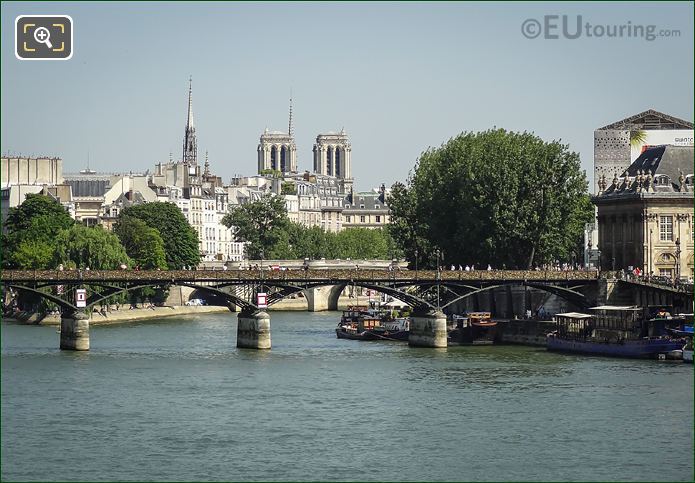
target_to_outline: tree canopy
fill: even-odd
[[[136,265],[143,269],[167,269],[166,256],[164,242],[158,230],[150,227],[142,220],[131,216],[120,217],[113,230],[120,240],[124,247],[128,255]]]
[[[587,191],[588,185],[585,174],[580,168],[579,156],[558,141],[546,142],[531,133],[507,132],[501,128],[478,133],[463,133],[436,149],[430,149],[421,155],[406,185],[394,185],[389,202],[392,213],[390,231],[409,259],[414,262],[416,249],[420,263],[431,266],[436,263],[435,251],[440,250],[444,264],[491,264],[496,267],[523,268],[555,261],[570,261],[580,253],[584,223],[592,220],[593,212]]]
[[[130,260],[117,236],[104,230],[101,226],[89,227],[80,224],[76,224],[67,230],[61,231],[57,236],[53,262],[55,266],[63,264],[67,267],[86,268],[104,270],[114,270],[119,268],[121,264],[129,264]]]
[[[238,241],[248,242],[246,250],[248,258],[256,259],[265,258],[274,258],[273,250],[280,250],[283,246],[287,246],[287,232],[290,223],[284,201],[281,197],[266,195],[259,200],[234,207],[222,218],[222,223],[229,228],[235,226],[235,236]],[[284,245],[280,242],[284,239]]]
[[[55,200],[47,196],[36,194],[29,194],[23,203],[17,207],[10,208],[5,225],[8,234],[3,237],[3,263],[10,268],[36,269],[49,268],[56,245],[56,237],[61,231],[69,228],[74,225],[74,221],[66,210]]]
[[[197,266],[200,261],[199,243],[197,233],[188,222],[181,211],[175,204],[166,202],[154,202],[130,206],[124,209],[119,216],[119,221],[129,217],[138,219],[144,222],[148,227],[156,229],[159,233],[163,242],[166,260],[166,266],[170,269],[180,269],[186,266]]]
[[[400,251],[388,232],[380,229],[372,230],[364,228],[349,228],[337,233],[326,232],[319,226],[308,227],[292,222],[288,219],[285,204],[282,198],[268,195],[259,200],[236,207],[224,217],[223,222],[227,227],[235,227],[235,236],[238,241],[247,242],[247,256],[251,259],[301,259],[305,258],[316,259],[321,258],[336,259],[387,259],[400,256]]]

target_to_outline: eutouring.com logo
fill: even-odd
[[[582,38],[628,38],[643,39],[647,41],[653,41],[658,38],[680,37],[680,30],[674,29],[660,29],[655,25],[644,25],[634,24],[630,21],[623,24],[594,24],[584,20],[581,15],[574,16],[562,15],[546,15],[539,19],[530,18],[521,23],[521,32],[526,38],[533,39],[539,38],[552,40],[563,39],[572,40]]]

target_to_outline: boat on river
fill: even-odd
[[[555,330],[547,335],[547,349],[551,351],[570,352],[632,358],[649,358],[656,359],[677,358],[678,352],[682,350],[686,340],[666,333],[662,317],[648,318],[641,307],[611,306],[598,306],[590,309],[591,314],[573,312],[558,314],[554,317],[556,324]]]
[[[497,335],[497,322],[492,320],[490,312],[472,312],[463,316],[453,315],[453,320],[456,325],[448,334],[448,345],[492,345]]]
[[[336,336],[340,339],[363,340],[381,340],[404,341],[408,340],[410,320],[406,317],[391,318],[390,312],[384,312],[372,307],[352,306],[343,312],[341,319],[336,329]]]

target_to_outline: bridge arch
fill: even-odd
[[[47,293],[33,288],[21,285],[9,284],[8,283],[8,287],[16,290],[34,294],[39,296],[52,302],[56,304],[66,311],[72,313],[73,313],[79,310],[76,306],[61,298],[52,294]]]

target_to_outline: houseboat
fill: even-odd
[[[642,307],[608,306],[591,307],[591,314],[573,312],[558,314],[554,317],[556,329],[547,336],[547,347],[549,351],[571,352],[633,358],[666,358],[666,355],[682,349],[685,339],[675,338],[664,333],[659,322],[646,318]]]
[[[406,317],[392,318],[390,312],[381,311],[374,307],[352,306],[342,313],[341,319],[336,330],[336,334],[339,339],[366,340],[383,340],[406,341],[408,340],[410,320]]]
[[[497,322],[491,320],[491,312],[473,312],[463,316],[453,316],[455,327],[448,333],[448,341],[449,345],[488,345],[493,344],[497,334]]]

